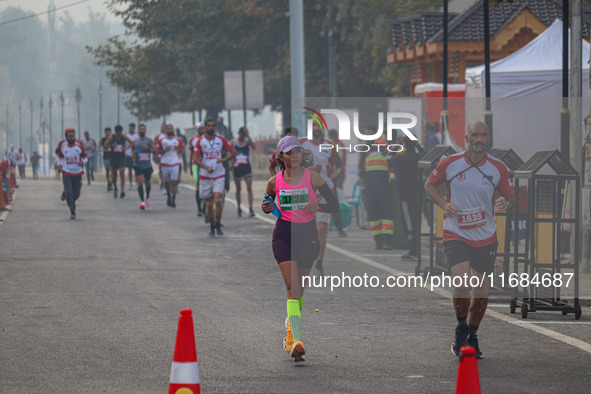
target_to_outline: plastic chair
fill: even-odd
[[[359,185],[355,182],[351,197],[344,203],[354,209],[355,213],[356,225],[361,228],[364,223],[365,225],[365,214],[362,199],[361,191],[361,187],[356,187]],[[360,221],[360,216],[359,212],[361,212],[361,224]],[[357,197],[356,195],[357,192]]]

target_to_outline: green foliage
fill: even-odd
[[[129,94],[128,106],[139,118],[148,119],[166,115],[174,111],[191,111],[204,108],[214,115],[223,108],[223,70],[264,69],[266,103],[279,107],[279,59],[280,53],[285,66],[284,82],[289,89],[289,20],[285,15],[289,7],[288,0],[170,0],[166,1],[130,0],[111,0],[111,9],[123,19],[129,38],[134,37],[134,41],[129,42],[120,37],[112,37],[104,44],[88,48],[98,64],[108,68],[108,76],[114,84]],[[422,10],[441,6],[438,0],[405,0],[401,1],[381,0],[306,0],[304,4],[306,73],[306,90],[308,96],[328,96],[328,34],[332,25],[337,51],[337,95],[342,96],[387,96],[404,90],[400,84],[407,85],[408,66],[387,66],[386,53],[391,44],[390,27],[388,20],[406,16]],[[393,80],[392,75],[397,75],[401,79]]]

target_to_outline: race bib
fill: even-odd
[[[479,207],[473,209],[463,210],[459,210],[456,216],[460,230],[465,230],[477,228],[486,225],[486,215],[483,207]]]
[[[140,153],[138,156],[140,162],[146,162],[150,161],[150,154],[148,153]]]
[[[219,158],[220,156],[219,152],[217,151],[208,151],[206,152],[205,153],[205,159],[208,160],[215,160]]]
[[[236,165],[247,164],[248,164],[248,157],[244,155],[238,155],[237,157],[236,155],[235,161]]]
[[[75,156],[67,156],[66,158],[65,156],[66,162],[66,164],[77,164],[79,161],[77,157]]]
[[[281,210],[287,211],[288,210],[301,210],[309,202],[308,189],[301,189],[279,190],[279,199]]]
[[[122,152],[123,150],[123,146],[121,145],[116,145],[113,150],[115,152]]]

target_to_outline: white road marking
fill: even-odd
[[[575,338],[535,325],[540,322],[523,324],[522,321],[512,317],[504,315],[493,310],[488,310],[487,315],[497,319],[517,326],[540,334],[567,344],[591,354],[591,344]],[[327,242],[326,248],[342,255],[358,261],[370,266],[397,276],[404,275],[405,273],[374,261],[362,256],[357,255]],[[436,288],[431,291],[447,299],[452,299],[452,293],[444,289]],[[270,224],[274,225],[276,221],[257,215],[256,218]],[[226,200],[236,205],[236,201],[226,196]],[[182,185],[190,189],[195,190],[193,186]],[[247,208],[243,205],[243,209]]]

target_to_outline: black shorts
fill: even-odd
[[[449,268],[455,265],[466,261],[470,262],[472,268],[481,274],[493,272],[495,263],[498,244],[496,241],[492,244],[480,247],[473,247],[464,242],[457,240],[452,240],[443,242]]]
[[[233,167],[233,175],[235,180],[239,180],[248,177],[252,177],[252,172],[250,163],[246,163],[248,164],[241,164],[236,167]]]
[[[278,264],[287,261],[295,261],[302,268],[311,268],[318,255],[320,247],[315,219],[307,223],[294,223],[283,220],[279,218],[273,231],[272,246],[274,256]]]
[[[124,157],[111,157],[110,164],[111,169],[113,170],[117,170],[120,168],[124,167]]]
[[[136,167],[134,166],[133,168],[135,172],[135,177],[143,175],[144,176],[144,180],[148,182],[151,180],[151,176],[153,172],[153,167],[143,168]]]
[[[124,163],[125,167],[130,168],[134,167],[133,166],[133,159],[130,157],[125,157]]]

